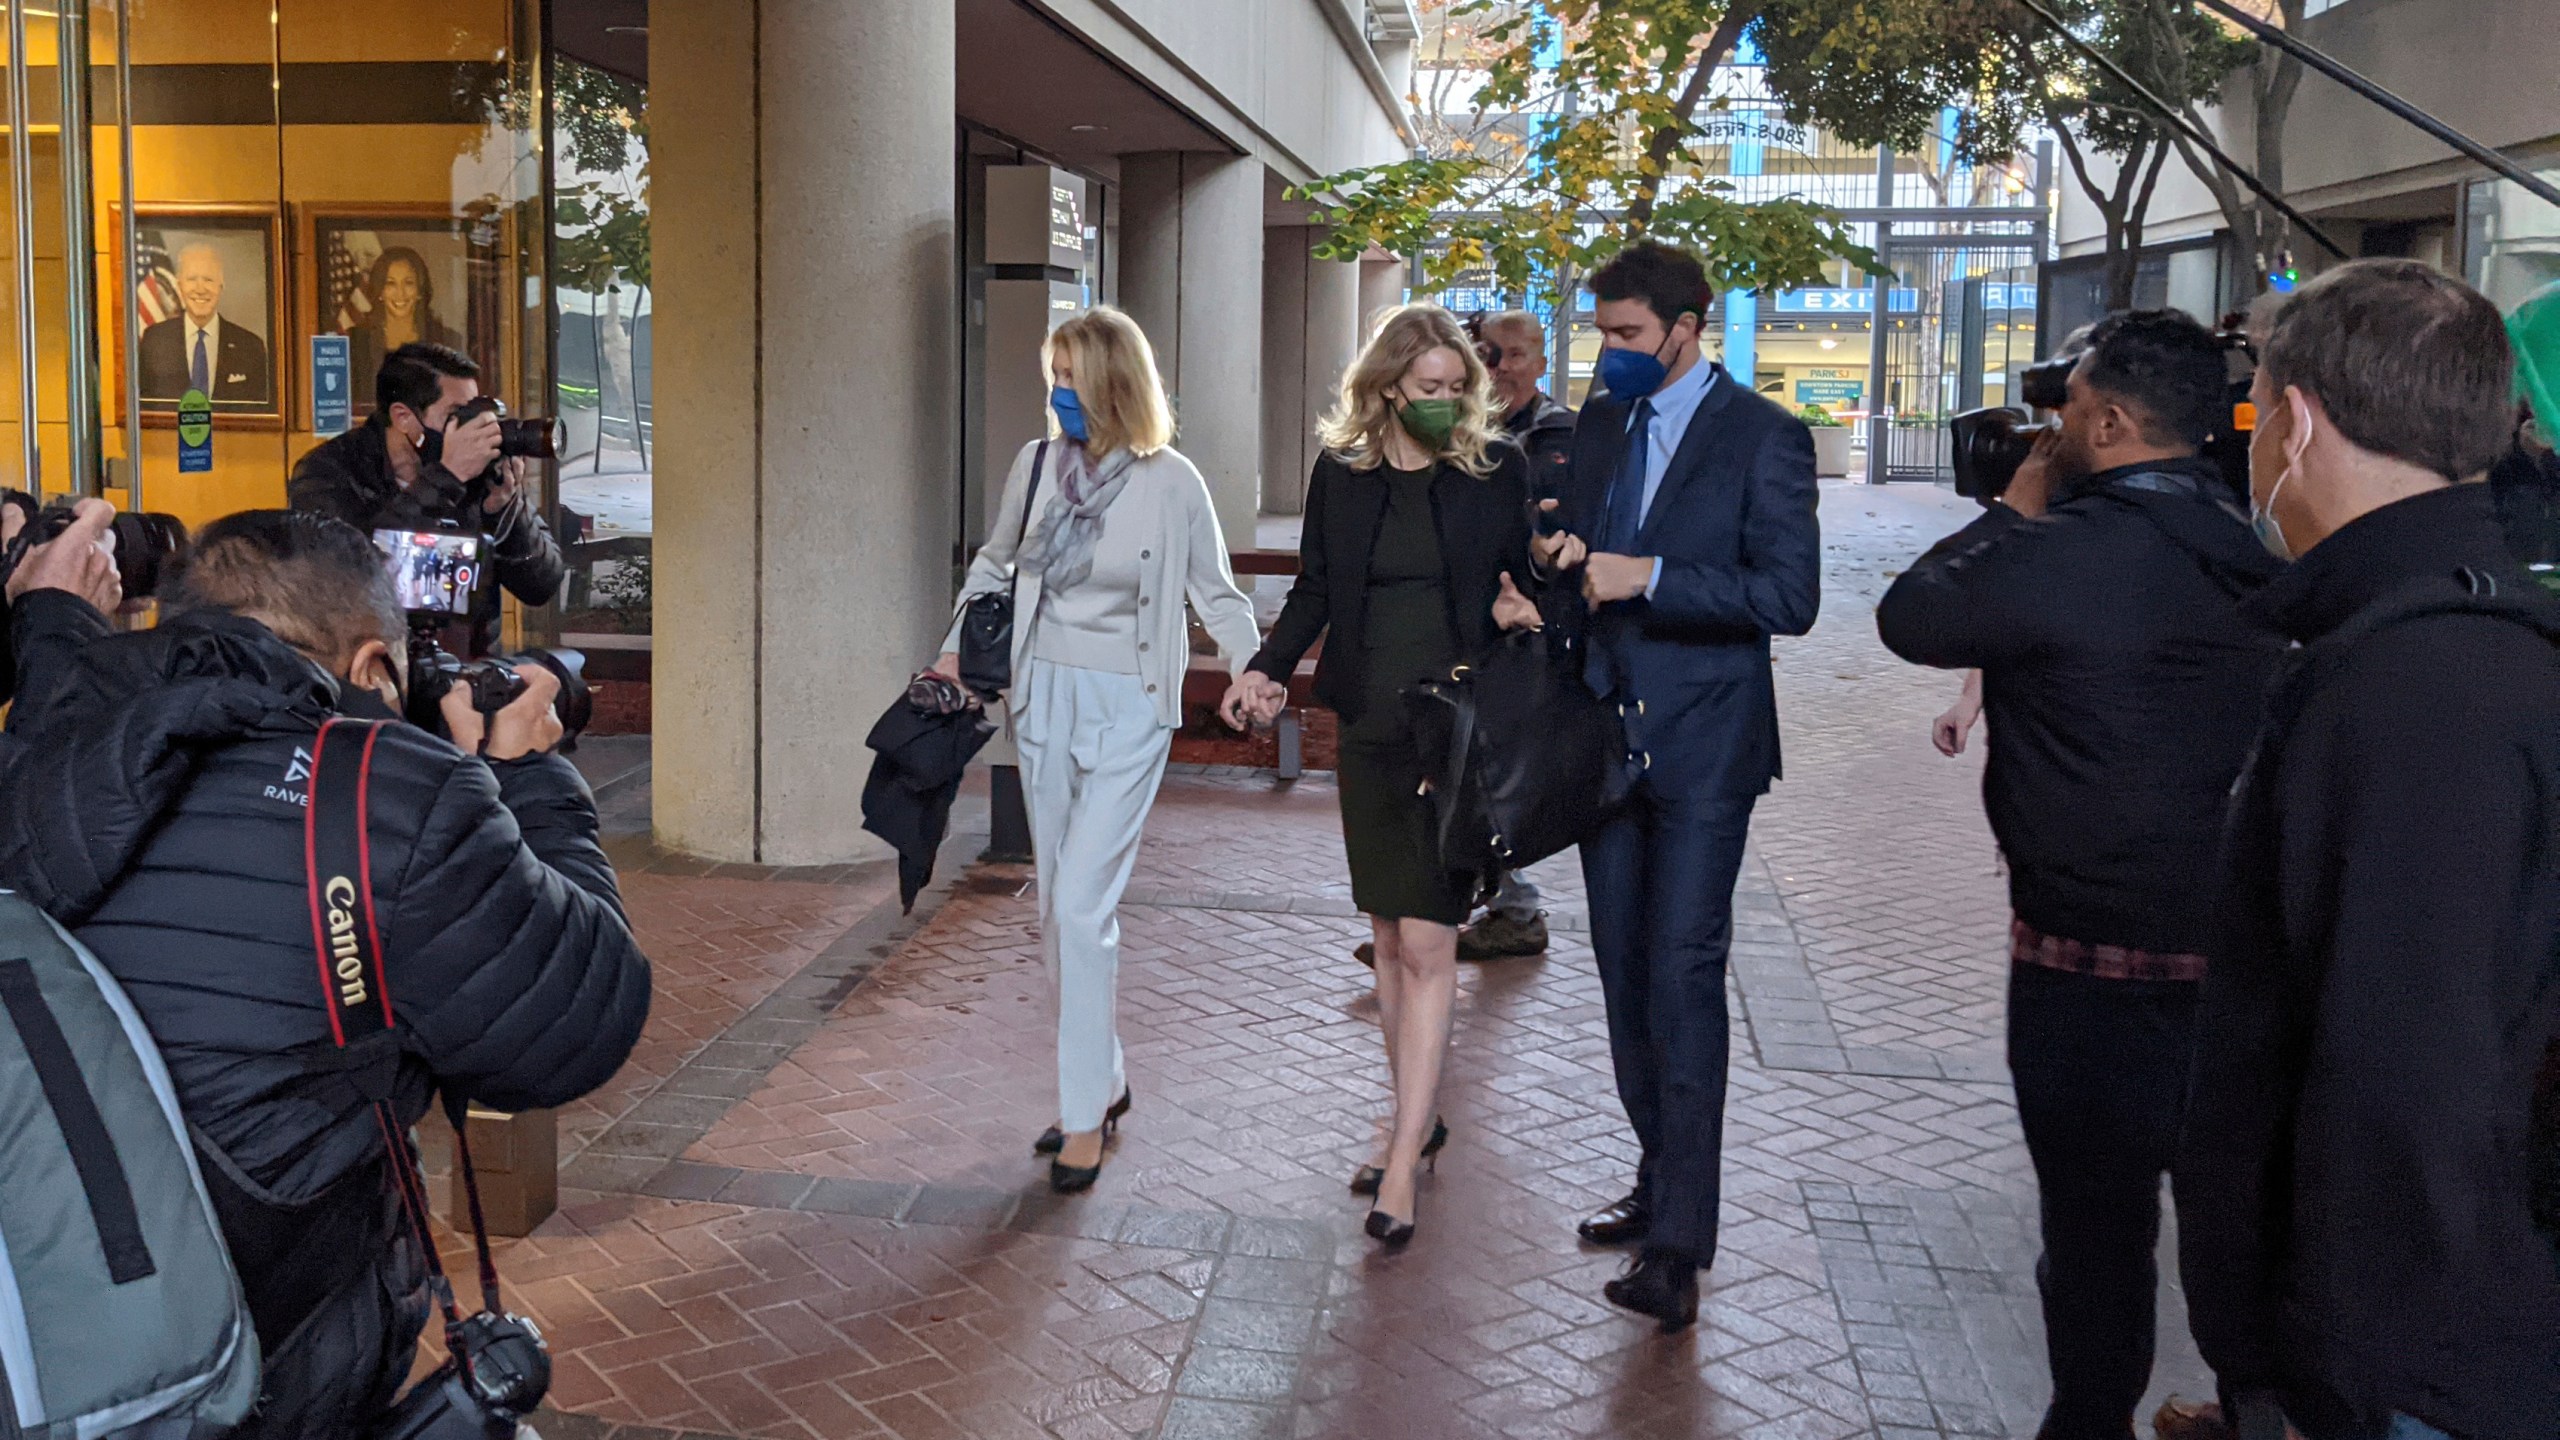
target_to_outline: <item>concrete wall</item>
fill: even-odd
[[[1408,57],[1392,46],[1377,55],[1363,38],[1362,0],[1040,0],[1041,6],[1077,35],[1161,91],[1243,153],[1255,156],[1288,181],[1409,154],[1409,142],[1398,130]]]
[[[2502,149],[2533,147],[2547,158],[2560,149],[2560,4],[2552,0],[2348,0],[2304,23],[2303,37],[2352,68],[2482,142]],[[2307,73],[2288,117],[2286,163],[2287,198],[2312,213],[2484,174],[2432,138],[2318,73]],[[2209,192],[2173,156],[2154,196],[2148,242],[2211,233],[2223,223]],[[2102,246],[2102,226],[2060,162],[2063,206],[2057,232],[2067,254],[2094,253]],[[2217,116],[2220,144],[2244,163],[2253,163],[2245,84],[2234,86],[2234,116]]]

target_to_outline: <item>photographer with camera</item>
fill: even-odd
[[[2173,1168],[2210,924],[2210,883],[2226,795],[2241,767],[2282,641],[2242,614],[2241,603],[2278,573],[2204,445],[2230,418],[2224,348],[2212,333],[2180,312],[2157,310],[2115,314],[2097,325],[2069,374],[2059,417],[1985,514],[1923,555],[1890,587],[1877,612],[1884,644],[1915,664],[1980,671],[1989,731],[1984,808],[2009,868],[2013,914],[2008,1051],[2025,1140],[2038,1181],[2044,1254],[2038,1270],[2055,1393],[2040,1434],[2050,1440],[2124,1440],[2148,1382],[2153,1353],[2159,1177]]]
[[[290,507],[332,516],[364,532],[457,530],[484,535],[488,565],[498,583],[528,605],[547,604],[557,596],[567,571],[562,551],[525,495],[525,458],[550,453],[548,422],[506,421],[495,401],[481,396],[476,362],[451,348],[409,343],[386,356],[375,381],[376,407],[367,423],[319,446],[297,464],[287,487]],[[486,653],[498,635],[498,589],[483,585],[475,598],[472,616],[476,653]]]
[[[206,526],[172,584],[159,628],[93,639],[11,715],[14,759],[0,793],[0,878],[73,931],[122,985],[164,1056],[265,1354],[261,1408],[235,1436],[336,1437],[374,1433],[408,1374],[430,1306],[419,1222],[403,1215],[393,1151],[438,1093],[508,1111],[561,1105],[607,1081],[636,1044],[650,1005],[650,969],[628,930],[585,782],[555,753],[554,678],[537,665],[519,671],[524,694],[486,718],[458,686],[441,707],[453,744],[398,722],[351,728],[339,718],[398,716],[405,628],[384,563],[363,532],[307,511],[251,511]],[[331,915],[372,914],[383,996],[346,998],[347,965],[314,973],[325,888]],[[306,846],[344,814],[363,887],[343,896],[325,886]],[[46,547],[20,568],[21,577],[95,582],[85,560]],[[360,1018],[376,1033],[349,1042]]]

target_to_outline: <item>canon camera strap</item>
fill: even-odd
[[[310,798],[305,827],[306,874],[317,959],[334,1042],[341,1051],[364,1043],[387,1044],[396,1021],[382,965],[379,929],[371,883],[368,811],[371,764],[382,723],[333,718],[323,724],[312,746]],[[430,1284],[451,1328],[463,1321],[427,1222],[430,1211],[425,1182],[386,1095],[372,1103],[404,1214],[430,1273]],[[457,1158],[469,1197],[482,1286],[489,1311],[499,1310],[497,1274],[486,1234],[468,1149],[466,1120],[457,1097],[447,1096],[446,1107],[454,1122]]]

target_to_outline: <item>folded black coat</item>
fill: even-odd
[[[862,796],[863,827],[898,850],[902,906],[908,910],[929,880],[963,773],[993,732],[982,711],[970,710],[941,715],[921,710],[902,695],[875,724],[865,742],[877,753]]]

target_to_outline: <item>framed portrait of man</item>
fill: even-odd
[[[301,207],[302,307],[306,334],[348,336],[353,418],[360,421],[372,412],[375,378],[384,357],[405,344],[430,343],[462,352],[480,365],[483,393],[503,393],[503,365],[511,332],[504,239],[498,219],[454,214],[442,207],[369,206],[340,208],[315,203]]]
[[[137,206],[135,220],[140,256],[136,305],[141,329],[133,350],[143,415],[171,424],[182,397],[192,389],[208,396],[217,424],[280,425],[286,396],[278,349],[284,338],[284,279],[281,212],[273,207],[190,205]]]

